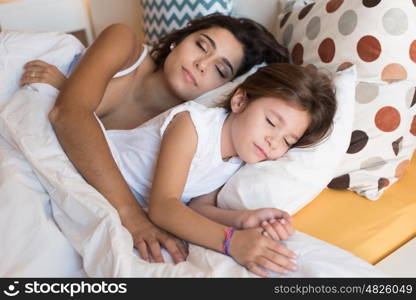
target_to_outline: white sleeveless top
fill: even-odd
[[[143,51],[137,61],[132,65],[126,69],[120,71],[116,73],[113,77],[113,78],[117,78],[125,75],[135,70],[143,61],[147,55],[149,51],[149,46],[145,44],[143,46]],[[67,76],[71,75],[75,68],[75,67],[79,62],[82,57],[85,53],[87,49],[84,49],[84,51],[74,56],[74,57],[68,68],[66,75]]]
[[[104,132],[114,158],[120,170],[135,196],[142,206],[147,207],[149,195],[152,183],[154,169],[159,151],[160,143],[165,130],[172,119],[178,113],[184,111],[189,112],[197,133],[197,149],[191,164],[186,184],[181,199],[185,203],[189,202],[192,198],[209,193],[220,187],[240,168],[243,163],[239,158],[234,157],[224,162],[221,155],[221,133],[224,122],[228,114],[224,108],[208,108],[201,104],[192,101],[188,101],[161,114],[132,130],[108,130]]]

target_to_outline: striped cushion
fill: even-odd
[[[151,43],[155,42],[161,37],[174,30],[185,26],[188,22],[190,20],[197,17],[214,13],[231,14],[233,0],[142,0],[143,19],[145,35],[145,43]]]

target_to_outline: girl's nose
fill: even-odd
[[[266,140],[271,149],[271,150],[275,150],[277,147],[277,138],[272,136],[266,136]]]

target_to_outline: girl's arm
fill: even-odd
[[[240,229],[256,227],[261,226],[269,236],[277,240],[284,240],[294,233],[294,230],[291,223],[291,218],[289,214],[281,210],[273,208],[263,208],[251,210],[247,209],[239,210],[231,210],[219,208],[216,202],[220,188],[210,193],[192,199],[188,206],[199,213],[213,220],[222,224]]]
[[[180,199],[188,176],[190,166],[197,147],[197,141],[198,137],[194,126],[188,112],[182,112],[174,117],[165,132],[162,140],[150,195],[149,214],[151,220],[164,229],[187,241],[221,252],[223,248],[227,227],[211,220],[194,211],[182,203]],[[282,245],[262,235],[262,228],[252,228],[234,232],[229,253],[237,261],[258,275],[269,276],[259,266],[277,272],[283,272],[296,266],[287,258],[294,257],[294,253],[289,250]]]
[[[50,121],[63,148],[71,161],[88,182],[93,186],[117,209],[123,224],[133,236],[134,243],[143,259],[149,259],[148,248],[156,261],[163,261],[160,251],[159,243],[165,246],[175,261],[181,261],[185,258],[181,247],[167,235],[159,230],[152,224],[137,202],[117,167],[94,113],[100,105],[106,88],[113,75],[120,70],[125,68],[132,64],[138,56],[141,46],[136,39],[135,35],[124,25],[112,25],[102,33],[88,50],[74,72],[64,84],[54,107],[49,114]]]

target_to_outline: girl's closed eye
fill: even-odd
[[[275,125],[270,119],[266,117],[267,122],[273,127],[275,127]]]

